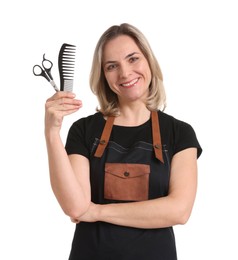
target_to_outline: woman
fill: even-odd
[[[97,95],[100,107],[96,113],[75,122],[70,129],[65,149],[60,137],[60,130],[64,116],[74,113],[81,108],[82,102],[74,97],[74,93],[59,92],[46,101],[45,131],[48,153],[51,184],[55,195],[65,214],[69,216],[73,222],[77,223],[69,259],[96,259],[131,260],[160,259],[173,260],[177,259],[173,226],[186,223],[191,213],[195,198],[197,182],[197,159],[202,151],[193,129],[190,125],[164,113],[165,103],[165,97],[162,74],[157,61],[146,39],[138,29],[128,24],[122,24],[118,26],[112,26],[101,36],[95,50],[91,71],[90,84],[93,92]]]

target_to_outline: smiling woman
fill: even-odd
[[[109,41],[104,47],[103,63],[104,73],[107,82],[110,88],[117,96],[119,100],[119,104],[126,102],[134,101],[139,102],[145,103],[148,96],[150,81],[151,83],[151,73],[149,65],[145,57],[135,42],[132,38],[126,35],[121,35]]]
[[[145,75],[152,78],[149,83],[149,93],[146,98],[146,104],[149,110],[159,109],[163,110],[166,106],[166,101],[162,73],[159,65],[147,40],[141,32],[136,28],[132,26],[128,26],[127,24],[123,24],[119,27],[117,26],[113,26],[107,30],[105,32],[99,40],[94,53],[92,68],[91,70],[90,85],[93,92],[98,97],[100,108],[99,110],[105,115],[119,115],[118,104],[118,96],[111,89],[105,77],[111,75],[108,73],[115,70],[119,73],[130,73],[126,69],[125,65],[127,64],[131,70],[132,68],[142,64],[145,66],[149,66],[149,75]],[[128,84],[121,74],[122,79],[118,81],[122,83]],[[100,68],[104,68],[104,73],[102,73]],[[107,49],[106,46],[110,46]]]
[[[177,256],[173,226],[186,223],[191,213],[195,199],[197,182],[197,159],[202,151],[193,129],[190,125],[167,114],[162,111],[165,106],[165,97],[162,74],[158,63],[142,33],[134,27],[128,24],[123,24],[119,26],[112,26],[101,36],[95,50],[91,73],[91,88],[98,98],[100,107],[96,113],[78,120],[70,127],[65,149],[60,136],[60,130],[64,116],[74,113],[81,108],[82,102],[75,98],[75,94],[60,91],[46,101],[45,132],[48,152],[51,184],[55,195],[64,212],[76,223],[76,228],[69,259],[102,260],[108,259],[119,260],[123,259],[134,260],[142,260],[146,259],[155,260],[176,260]]]

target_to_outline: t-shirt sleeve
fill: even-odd
[[[198,159],[202,152],[202,149],[199,143],[194,130],[191,125],[182,121],[177,121],[175,133],[176,133],[175,140],[174,154],[179,152],[185,149],[195,147],[193,148],[197,148],[197,157]]]
[[[66,142],[65,148],[68,155],[73,154],[77,154],[82,155],[88,158],[89,158],[89,153],[86,142],[85,131],[84,122],[83,120],[79,120],[79,121],[73,123],[69,130]]]

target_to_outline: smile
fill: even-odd
[[[135,79],[127,83],[120,84],[120,86],[127,88],[129,88],[135,85],[139,80],[139,78]]]

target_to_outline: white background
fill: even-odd
[[[44,133],[44,101],[55,92],[45,79],[32,76],[32,66],[41,62],[43,53],[54,63],[52,74],[59,85],[57,62],[59,49],[64,42],[77,45],[77,67],[75,77],[74,92],[83,100],[84,106],[81,111],[65,119],[61,137],[65,139],[69,127],[76,119],[95,112],[97,101],[89,89],[88,81],[93,52],[99,36],[111,25],[126,22],[133,24],[141,30],[149,40],[163,71],[168,101],[166,112],[191,124],[194,128],[204,151],[198,162],[199,168],[199,182],[197,198],[191,218],[185,226],[175,227],[179,260],[222,259],[238,259],[237,246],[237,200],[238,196],[237,187],[237,145],[237,111],[238,46],[238,9],[235,1],[229,0],[179,0],[154,0],[82,1],[11,0],[1,1],[0,12],[1,39],[0,46],[1,99],[0,104],[1,117],[0,138],[0,248],[0,259],[8,260],[16,259],[33,260],[51,259],[66,260],[70,250],[74,226],[58,206],[50,187]]]

